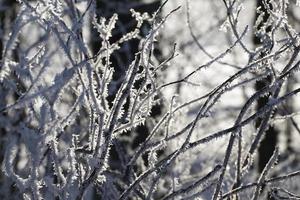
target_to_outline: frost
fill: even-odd
[[[230,30],[230,24],[227,18],[224,22],[224,24],[223,22],[219,29],[221,31],[225,33],[229,32],[227,31]]]
[[[0,156],[3,160],[0,184],[0,199],[78,199],[89,200],[95,197],[102,199],[201,199],[244,199],[249,196],[253,199],[267,198],[261,189],[266,185],[273,193],[280,190],[280,195],[295,196],[299,183],[295,181],[285,181],[298,178],[300,174],[297,168],[297,145],[299,105],[297,95],[300,91],[297,77],[299,70],[299,37],[296,24],[291,20],[297,17],[287,0],[265,1],[255,10],[252,3],[245,1],[183,1],[187,5],[178,6],[176,1],[139,1],[45,0],[37,1],[20,0],[0,2]],[[275,142],[281,148],[276,148],[264,168],[255,166],[263,158],[261,148],[266,148],[264,141],[272,127],[279,130],[280,139]],[[272,187],[276,182],[277,191]],[[279,118],[281,124],[275,123]]]
[[[100,37],[106,40],[108,40],[112,35],[111,36],[112,31],[115,27],[116,21],[117,23],[118,15],[116,14],[114,14],[109,20],[107,23],[105,18],[100,18],[100,23],[95,22],[95,26],[100,35]]]

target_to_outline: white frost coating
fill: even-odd
[[[80,1],[44,0],[38,1],[18,0],[20,6],[0,5],[0,32],[1,52],[0,59],[0,158],[4,157],[0,185],[0,199],[45,199],[90,200],[94,196],[104,199],[198,199],[222,199],[266,198],[260,192],[262,186],[276,184],[289,192],[283,193],[291,198],[300,184],[296,181],[284,182],[300,175],[296,165],[299,139],[298,134],[299,110],[297,74],[299,70],[299,41],[297,27],[291,20],[290,12],[295,12],[285,0],[267,1],[272,3],[267,22],[264,8],[255,9],[255,1],[204,0],[198,1],[174,0],[153,7],[159,10],[153,14],[143,8],[154,5],[149,0],[146,6],[140,2],[130,1],[98,1],[88,0]],[[254,165],[257,159],[256,155],[269,126],[277,126],[280,118],[280,131],[290,133],[292,137],[280,133],[282,140],[280,146],[260,177]],[[278,153],[287,158],[284,165],[280,162],[272,168]],[[266,86],[258,90],[253,85],[267,79]],[[260,45],[253,46],[253,35],[260,37]],[[263,98],[267,101],[261,108],[257,108],[257,101]],[[262,119],[263,125],[256,129],[257,119]],[[268,171],[279,175],[273,178],[267,176]],[[260,14],[254,23],[255,10],[259,10]],[[14,11],[18,15],[12,20]]]

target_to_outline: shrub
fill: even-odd
[[[1,177],[0,196],[5,199],[92,199],[93,190],[97,191],[98,197],[103,199],[194,199],[202,197],[206,199],[241,198],[257,199],[267,195],[274,198],[300,198],[294,193],[299,185],[294,181],[300,172],[290,159],[284,162],[279,156],[280,148],[276,148],[262,172],[258,175],[253,166],[253,159],[268,126],[277,119],[272,117],[275,109],[282,110],[287,100],[294,98],[300,89],[296,88],[289,92],[282,92],[284,84],[295,75],[299,67],[298,55],[300,50],[298,34],[289,23],[286,12],[288,4],[283,1],[272,1],[272,6],[268,10],[270,16],[267,22],[257,30],[263,44],[252,51],[244,41],[250,27],[245,27],[240,33],[239,16],[242,7],[239,1],[223,1],[227,14],[224,26],[234,39],[228,48],[216,56],[209,55],[202,46],[193,31],[188,10],[188,28],[195,44],[210,57],[209,61],[195,68],[174,81],[162,80],[162,74],[173,65],[177,50],[175,44],[169,56],[159,63],[153,55],[154,45],[159,39],[159,32],[172,14],[180,9],[180,6],[161,17],[161,11],[166,2],[153,14],[143,13],[131,10],[132,16],[136,21],[136,28],[126,33],[116,41],[112,40],[118,18],[117,13],[107,19],[96,15],[95,1],[84,1],[76,4],[72,1],[47,0],[36,2],[21,0],[17,6],[18,13],[14,22],[2,27],[2,42],[3,46],[0,73],[1,91],[0,116],[1,138],[5,150],[2,167],[5,176]],[[215,64],[234,67],[235,71],[226,79],[205,94],[195,94],[196,98],[183,101],[180,93],[165,97],[163,93],[174,86],[186,85],[190,88],[199,87],[194,81],[198,74],[203,74]],[[212,133],[203,125],[208,124],[212,127],[223,121],[214,120],[221,115],[230,116],[226,111],[218,111],[218,105],[230,91],[241,88],[270,76],[272,80],[261,89],[252,93],[234,115],[234,123],[228,128],[219,129]],[[140,49],[134,56],[134,60],[118,80],[112,79],[116,72],[110,60],[123,46],[128,40],[139,40]],[[131,149],[127,144],[136,128],[148,121],[150,132],[137,149]],[[235,66],[222,60],[239,47],[248,57],[247,63],[242,66]],[[102,46],[94,55],[91,50],[91,37],[89,33],[91,24],[97,32]],[[151,117],[151,108],[158,104],[165,104],[165,111],[156,119]],[[253,109],[256,101],[264,95],[268,97],[268,102],[258,110]],[[152,26],[144,38],[140,33],[141,28],[145,21]],[[262,117],[262,123],[256,130],[252,130],[252,122]],[[284,113],[279,116],[285,120],[291,120],[296,113]],[[112,159],[112,147],[116,152],[118,159]],[[219,151],[216,155],[208,152],[217,147]],[[114,99],[108,100],[110,93],[114,93]],[[272,27],[270,32],[263,31],[267,27]],[[290,180],[289,186],[284,184]]]

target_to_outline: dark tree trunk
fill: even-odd
[[[264,137],[262,140],[258,149],[258,168],[259,172],[263,172],[262,171],[275,150],[275,147],[277,143],[278,131],[273,125],[269,125],[266,129]],[[257,0],[257,8],[261,7],[260,8],[260,9],[264,14],[262,22],[258,25],[258,30],[262,28],[267,21],[269,17],[266,6],[263,2],[265,1],[261,0]],[[255,87],[256,91],[260,90],[271,83],[271,78],[270,76],[262,80],[256,82]],[[269,98],[269,94],[268,96],[260,97],[257,102],[257,110],[263,107],[267,104]],[[262,38],[255,34],[254,33],[253,41],[256,46],[259,46],[263,44]],[[258,118],[255,125],[257,129],[261,124],[262,118]],[[262,52],[260,56],[262,57],[266,55],[267,54],[269,50],[267,48],[266,50]],[[270,27],[266,27],[266,33],[267,35],[270,31]],[[267,5],[272,9],[271,5],[268,0],[266,0]],[[258,18],[259,14],[257,13],[256,12],[255,20]]]

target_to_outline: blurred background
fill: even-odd
[[[93,1],[93,8],[97,16],[110,18],[114,13],[118,13],[118,21],[112,35],[111,42],[117,41],[126,33],[135,29],[137,23],[132,16],[131,9],[141,13],[155,13],[163,4],[162,11],[159,15],[162,19],[174,9],[181,6],[176,12],[172,12],[161,29],[153,51],[153,65],[157,65],[172,55],[176,43],[175,56],[163,66],[157,76],[159,85],[182,79],[200,66],[213,60],[233,45],[236,40],[229,21],[226,8],[223,0],[171,0],[167,2],[146,0],[99,0]],[[204,96],[212,91],[234,74],[249,64],[250,55],[242,46],[238,44],[220,60],[195,72],[188,80],[165,88],[158,94],[159,102],[152,107],[151,118],[141,125],[121,135],[116,142],[122,150],[121,157],[120,150],[113,146],[111,152],[110,168],[122,172],[120,160],[127,160],[147,137],[161,116],[170,109],[170,103],[174,107]],[[0,53],[3,71],[4,61],[3,55],[9,54],[10,62],[18,63],[25,58],[29,58],[35,55],[38,46],[46,54],[40,58],[44,67],[48,66],[41,76],[38,86],[32,90],[39,91],[42,86],[50,86],[69,63],[62,49],[47,30],[35,23],[25,22],[17,17],[23,4],[13,0],[0,0]],[[270,122],[253,159],[254,164],[246,175],[245,182],[252,182],[257,179],[278,145],[280,154],[277,165],[269,176],[272,177],[299,170],[300,135],[299,96],[295,96],[277,107],[272,114]],[[254,72],[234,81],[211,108],[207,116],[197,124],[191,140],[196,141],[211,134],[233,126],[242,107],[253,94],[272,82],[269,76],[263,76],[265,71]],[[217,164],[222,164],[228,142],[228,137],[223,137],[217,140],[198,147],[179,156],[158,186],[158,190],[154,197],[158,199],[165,195],[171,184],[175,190],[196,180],[210,171]],[[237,30],[241,35],[247,26],[249,28],[241,40],[251,52],[264,45],[260,36],[257,32],[269,17],[262,0],[237,0],[234,9],[239,11]],[[152,24],[146,21],[140,28],[140,36],[122,44],[120,48],[112,54],[110,61],[114,69],[113,80],[109,85],[108,102],[112,103],[124,77],[126,71],[134,59],[134,55],[139,51],[140,39],[148,35]],[[51,5],[62,4],[61,14],[67,25],[72,27],[72,13],[83,16],[82,29],[77,29],[84,41],[88,44],[91,55],[96,55],[102,44],[92,23],[92,16],[84,13],[91,1],[81,0],[73,0],[59,1],[53,0]],[[25,75],[28,71],[38,76],[39,70],[33,66],[30,70],[26,66],[10,71],[0,86],[0,109],[17,101],[28,89],[33,77]],[[30,128],[35,126],[22,104],[18,109],[0,112],[0,163],[4,158],[5,150],[12,134],[19,135],[15,131],[27,124]],[[171,133],[177,132],[194,120],[205,99],[205,98],[186,107],[173,115],[169,124]],[[76,132],[80,146],[86,145],[88,136],[85,132],[88,126],[88,115],[83,108],[80,112],[80,117],[76,117],[76,125],[66,128],[61,140],[62,145],[72,139],[67,133]],[[19,199],[21,194],[15,193],[16,189],[12,180],[0,172],[0,199]],[[243,128],[242,149],[245,157],[262,119],[258,118],[255,122],[250,123]],[[286,1],[288,22],[298,33],[300,29],[300,8],[296,0]],[[19,174],[26,176],[28,159],[24,145],[20,142],[18,146],[18,155],[14,165]],[[186,133],[169,142],[158,154],[158,159],[177,149],[185,141]],[[234,179],[237,151],[234,151],[229,164],[229,172],[225,176],[224,187],[227,192],[235,181]],[[64,113],[70,110],[74,99],[74,91],[67,89],[61,100],[59,116],[64,117]],[[296,73],[285,81],[280,94],[285,94],[299,87],[299,77]],[[85,199],[115,199],[121,191],[115,191],[100,197],[95,188],[91,187]],[[272,68],[278,72],[284,68],[290,56],[288,51],[272,64]],[[271,95],[264,95],[249,110],[248,116],[267,104]],[[288,180],[285,186],[289,191],[300,192],[300,181]],[[11,52],[4,53],[4,47],[9,41],[10,34],[18,34],[18,40],[12,44]],[[30,106],[36,111],[43,105],[43,99],[38,96]],[[144,155],[136,172],[140,172],[150,164]],[[212,187],[197,197],[199,199],[210,199],[213,192]],[[278,31],[275,39],[278,43],[287,37],[284,32]],[[13,28],[16,23],[25,23],[21,31]],[[267,13],[255,23],[259,16],[255,13],[260,6],[260,13]],[[111,182],[107,181],[101,190],[109,190]],[[267,2],[271,7],[282,1]],[[184,198],[197,199],[194,195]],[[263,33],[270,32],[267,27]],[[33,4],[37,1],[27,1]],[[166,134],[161,130],[160,135]]]

